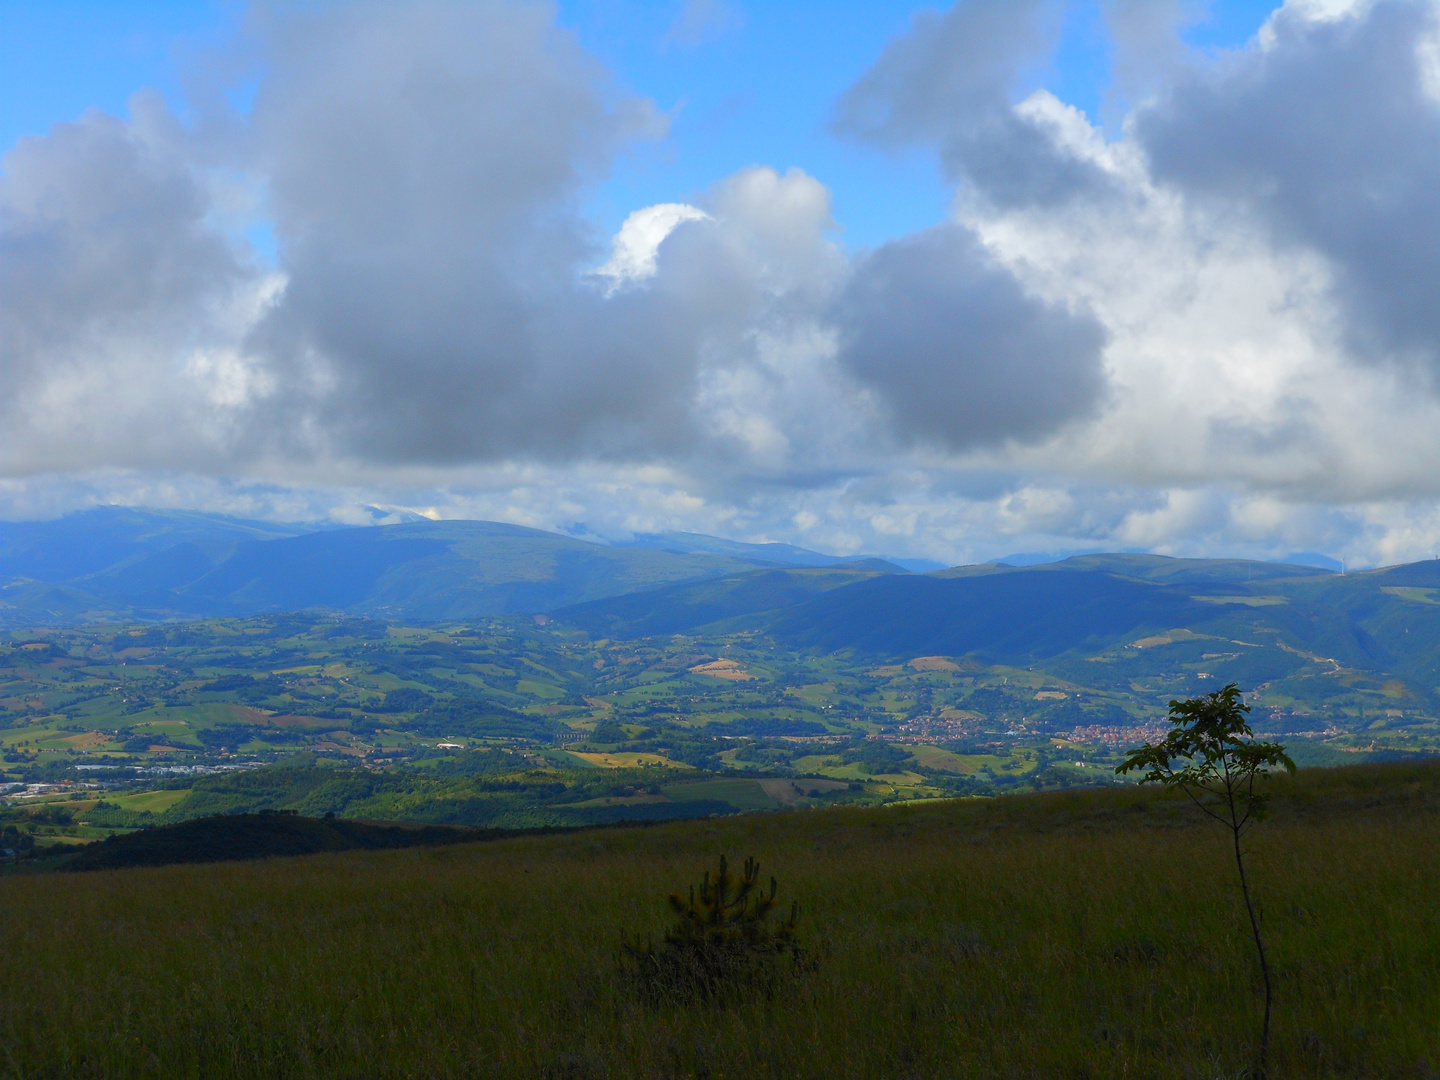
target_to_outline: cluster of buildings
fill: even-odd
[[[1129,747],[1164,739],[1170,730],[1168,726],[1156,723],[1123,726],[1107,725],[1093,725],[1077,726],[1068,737],[1068,741],[1120,748]]]
[[[35,783],[10,782],[0,784],[0,796],[11,798],[29,798],[60,793],[65,793],[98,786],[93,784],[81,785],[67,782],[61,783]]]
[[[937,743],[971,738],[983,732],[987,721],[971,718],[947,718],[942,715],[918,716],[899,725],[894,734],[888,733],[880,737],[887,740],[920,743]]]

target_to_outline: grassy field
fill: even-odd
[[[169,809],[184,799],[190,792],[186,789],[175,789],[143,792],[132,795],[111,797],[108,801],[122,809],[134,811],[148,811],[159,813]]]
[[[694,1077],[1175,1077],[1234,1077],[1244,1069],[1258,1021],[1259,985],[1225,836],[1185,804],[1144,789],[1106,789],[976,800],[739,816],[442,848],[88,874],[0,878],[0,1076],[11,1077]],[[1440,1062],[1440,767],[1390,765],[1310,771],[1277,783],[1276,816],[1254,835],[1250,863],[1277,974],[1274,1077],[1437,1077]],[[755,856],[801,906],[801,935],[814,965],[764,998],[724,1007],[644,1004],[629,992],[617,966],[621,932],[662,932],[665,893],[691,883],[721,853]]]

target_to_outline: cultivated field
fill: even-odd
[[[1188,806],[1145,789],[1110,790],[738,816],[442,848],[90,874],[19,875],[0,880],[0,1075],[8,1077],[916,1077],[1234,1077],[1244,1069],[1258,1023],[1259,984],[1226,838]],[[1278,978],[1273,1056],[1274,1077],[1435,1077],[1440,1055],[1440,767],[1395,765],[1308,772],[1277,784],[1276,816],[1253,836],[1251,867]],[[666,892],[689,884],[721,853],[755,856],[779,878],[781,901],[797,898],[810,965],[765,997],[723,1007],[641,1003],[617,968],[621,932],[661,933]]]

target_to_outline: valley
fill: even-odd
[[[692,537],[661,539],[676,550],[589,547],[635,559],[730,559],[682,582],[593,577],[593,560],[555,561],[555,548],[583,542],[490,524],[413,524],[324,533],[327,586],[360,598],[349,611],[321,604],[289,612],[8,625],[0,632],[0,780],[13,813],[61,815],[39,834],[63,843],[208,813],[274,809],[498,827],[555,826],[853,803],[868,804],[1117,783],[1113,768],[1127,748],[1160,735],[1167,701],[1239,683],[1261,735],[1282,739],[1302,766],[1425,756],[1440,750],[1440,562],[1341,575],[1308,567],[1134,555],[1085,556],[1021,569],[998,564],[916,573],[876,558],[798,566],[830,557]],[[493,543],[473,564],[493,579],[539,583],[554,602],[547,609],[417,621],[371,614],[371,550],[418,539],[445,545],[461,534]],[[88,541],[67,547],[57,525],[43,545],[0,554],[39,573],[42,549],[55,577],[118,574],[97,564],[117,553],[154,567],[183,563],[195,529],[236,530],[234,522],[106,514],[87,519]],[[483,607],[487,587],[414,573],[432,611]],[[115,535],[117,524],[151,530],[127,548]],[[226,540],[261,551],[294,538]],[[403,592],[389,594],[405,612],[420,603]],[[568,603],[589,588],[623,591]],[[33,577],[0,591],[36,591]]]

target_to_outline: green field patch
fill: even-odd
[[[135,830],[93,826],[86,825],[82,822],[72,827],[74,836],[87,841],[101,839],[117,833],[124,834]]]
[[[557,754],[563,758],[563,763],[561,767],[568,767],[588,769],[602,769],[608,767],[569,751],[558,751]]]
[[[735,710],[711,713],[692,713],[684,718],[687,725],[697,728],[701,728],[714,723],[724,723],[743,718],[749,714],[741,711]]]
[[[663,793],[674,801],[715,801],[724,802],[740,810],[773,809],[782,804],[780,800],[774,799],[756,779],[730,779],[670,784],[662,788]]]
[[[550,684],[531,680],[520,680],[517,684],[517,691],[530,696],[551,700],[566,696],[566,691]]]
[[[1408,601],[1430,605],[1440,605],[1440,599],[1436,596],[1440,593],[1440,589],[1424,587],[1383,586],[1381,591]]]
[[[988,766],[991,770],[997,773],[1003,772],[1007,764],[1011,763],[1013,759],[1007,756],[978,754],[976,755],[955,755],[979,772]]]
[[[485,691],[490,689],[489,684],[479,676],[466,671],[457,671],[454,676],[455,681],[460,682],[477,690]]]
[[[925,768],[957,775],[972,775],[978,771],[978,766],[973,763],[971,759],[951,751],[932,745],[920,744],[904,746],[919,765]]]
[[[809,755],[798,758],[793,762],[793,766],[797,771],[808,772],[821,772],[836,767],[840,764],[838,757],[833,754],[823,754]]]
[[[149,810],[152,814],[162,814],[190,794],[189,789],[180,788],[173,791],[153,791],[141,792],[136,795],[119,795],[104,800],[136,814]]]
[[[529,667],[539,671],[544,674],[557,681],[565,681],[565,677],[558,672],[527,657],[521,657],[522,662]]]
[[[797,687],[788,688],[787,692],[795,697],[814,702],[829,702],[836,696],[836,689],[834,685],[829,683],[820,683]]]
[[[602,797],[571,803],[554,804],[556,809],[580,809],[607,806],[620,806],[654,804],[665,804],[673,801],[664,795],[641,794],[630,796],[614,796]]]
[[[653,694],[655,685],[663,683],[671,678],[672,673],[659,670],[645,670],[633,676],[633,685],[625,690],[618,692],[617,696],[624,698],[642,697],[648,694]]]
[[[1219,596],[1191,596],[1192,600],[1199,602],[1220,605],[1241,605],[1249,607],[1264,607],[1284,605],[1289,603],[1288,598],[1281,596],[1253,596],[1221,595]]]
[[[267,723],[267,714],[255,708],[227,702],[209,702],[182,706],[160,706],[120,717],[112,716],[110,722],[137,729],[186,727],[201,728],[219,725],[259,725]]]
[[[188,720],[163,713],[139,720],[128,725],[138,731],[163,731],[167,733],[179,732],[190,729],[191,725]]]
[[[781,804],[791,804],[803,798],[817,798],[837,792],[849,790],[850,784],[844,781],[807,778],[790,779],[786,778],[768,778],[755,781],[769,797]]]
[[[609,768],[639,768],[649,766],[683,769],[690,768],[682,763],[671,760],[655,753],[635,752],[612,752],[566,751],[567,756],[581,760],[591,765]]]
[[[281,728],[291,728],[298,727],[327,729],[336,727],[337,721],[332,718],[325,718],[296,714],[277,714],[266,716],[262,722],[266,726]]]
[[[37,839],[48,845],[55,845],[76,846],[88,844],[94,841],[97,837],[78,835],[78,829],[77,834],[73,835],[41,831],[37,832]]]
[[[893,785],[907,785],[922,786],[926,784],[926,778],[921,774],[904,769],[882,773],[871,773],[864,771],[861,762],[824,770],[825,775],[839,779],[867,782],[883,782]]]

